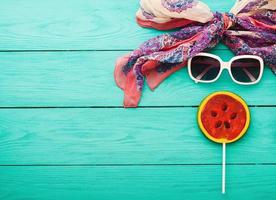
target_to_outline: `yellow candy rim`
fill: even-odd
[[[218,91],[220,92],[215,92],[209,95],[205,98],[203,100],[200,105],[198,110],[197,119],[199,127],[205,136],[212,141],[218,143],[230,143],[234,142],[238,140],[245,134],[249,127],[250,121],[250,112],[248,107],[245,101],[239,96],[231,92],[225,91]],[[212,97],[216,96],[217,95],[227,95],[235,99],[241,103],[245,109],[246,115],[246,122],[244,127],[238,137],[232,140],[228,140],[223,138],[221,139],[217,139],[211,136],[204,127],[201,120],[201,114],[206,104]]]

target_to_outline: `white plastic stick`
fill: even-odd
[[[226,143],[223,143],[222,148],[222,194],[225,194],[225,183],[226,169],[225,170],[226,166]]]

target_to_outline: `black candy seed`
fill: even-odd
[[[217,112],[213,111],[211,111],[211,115],[212,117],[216,117],[217,116]]]
[[[224,123],[224,127],[227,129],[231,128],[230,127],[230,123],[226,121]]]
[[[217,123],[216,121],[215,128],[217,128],[221,127],[222,123],[222,121],[218,121]]]
[[[223,104],[222,106],[222,110],[225,111],[226,111],[228,107],[227,104]]]
[[[235,119],[237,117],[237,113],[232,113],[230,117],[231,119]]]

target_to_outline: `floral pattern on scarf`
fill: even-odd
[[[181,13],[182,11],[188,9],[186,8],[191,8],[198,2],[194,0],[162,0],[162,5],[170,11],[172,12],[176,12]]]

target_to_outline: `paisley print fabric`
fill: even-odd
[[[192,0],[141,0],[140,4],[141,6],[136,15],[138,24],[142,26],[164,30],[176,28],[181,28],[178,31],[161,35],[144,42],[141,46],[129,54],[118,59],[116,65],[114,74],[116,83],[124,92],[124,107],[135,107],[138,105],[145,80],[151,89],[155,88],[169,75],[185,66],[188,59],[200,52],[205,51],[214,47],[221,41],[227,45],[236,55],[244,55],[246,54],[257,55],[263,58],[266,64],[271,67],[272,71],[276,74],[276,0],[237,0],[234,6],[229,13],[211,12],[207,5],[200,1]]]
[[[180,13],[188,8],[190,8],[194,6],[197,2],[198,1],[190,0],[162,0],[161,2],[163,6],[169,10],[171,12],[176,12]]]

